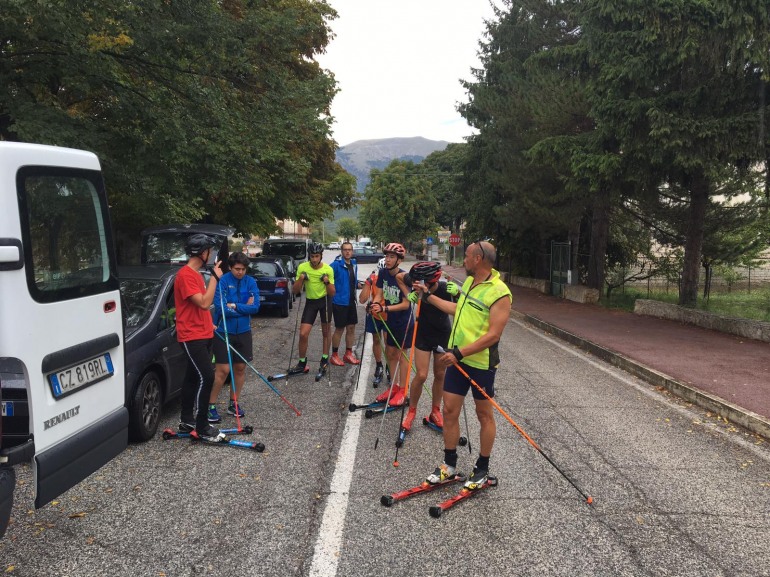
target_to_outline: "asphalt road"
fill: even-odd
[[[770,576],[770,448],[765,442],[512,319],[501,343],[502,364],[497,375],[497,401],[554,462],[594,503],[589,506],[579,492],[502,417],[497,418],[498,438],[490,465],[500,484],[479,494],[434,520],[427,508],[452,493],[446,488],[383,508],[379,496],[418,484],[442,460],[442,442],[438,434],[415,424],[393,467],[399,412],[373,420],[347,410],[348,403],[372,400],[376,393],[369,383],[373,366],[367,343],[358,388],[354,368],[332,368],[331,381],[313,382],[320,351],[320,328],[315,326],[310,345],[311,374],[276,384],[303,415],[297,417],[259,378],[250,374],[242,400],[256,439],[268,446],[264,453],[161,439],[134,445],[106,467],[41,510],[32,509],[31,471],[22,467],[12,523],[0,547],[0,573],[16,576],[229,576],[233,575],[298,576],[526,575],[549,576]],[[264,315],[255,318],[255,366],[266,375],[286,371],[298,308],[287,319]],[[178,419],[178,401],[165,409],[163,426],[175,427]],[[472,404],[468,401],[469,439],[477,446],[478,430]],[[460,469],[469,471],[477,455],[460,448]],[[424,393],[418,415],[428,414],[428,395]]]

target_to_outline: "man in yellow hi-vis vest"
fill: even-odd
[[[490,398],[494,397],[494,380],[499,361],[498,344],[510,315],[512,300],[511,292],[493,266],[496,259],[496,248],[487,241],[479,241],[469,245],[465,250],[464,265],[468,276],[460,289],[455,283],[448,283],[447,290],[451,294],[459,294],[458,303],[453,303],[425,293],[424,298],[438,309],[454,316],[449,343],[449,351],[438,357],[438,362],[447,367],[443,391],[444,443],[444,462],[426,479],[431,484],[439,483],[455,476],[457,463],[457,445],[460,435],[459,416],[472,379],[485,390]],[[483,486],[489,478],[489,461],[496,434],[493,404],[473,386],[473,395],[480,424],[480,453],[473,470],[465,484],[466,488],[473,490]]]

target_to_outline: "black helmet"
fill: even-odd
[[[310,244],[309,250],[309,254],[322,254],[324,250],[324,246],[320,243],[315,242]]]
[[[189,257],[201,255],[204,251],[217,245],[217,240],[210,236],[200,233],[190,235],[186,240],[185,245],[185,252]]]
[[[427,284],[432,284],[440,280],[442,271],[441,264],[438,262],[426,261],[421,261],[412,266],[409,272],[409,276],[413,280],[424,282]]]

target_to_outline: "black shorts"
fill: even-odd
[[[389,331],[386,330],[387,334],[386,341],[386,345],[395,346],[404,349],[410,349],[412,345],[412,338],[414,326],[412,322],[410,322],[406,325],[393,327],[388,325]]]
[[[486,400],[486,397],[475,387],[473,387],[469,379],[461,373],[455,365],[451,365],[446,370],[443,390],[452,393],[466,397],[469,388],[472,388],[473,398],[477,400]],[[463,369],[474,381],[486,391],[490,398],[494,398],[494,382],[497,369],[479,369],[460,363]]]
[[[233,349],[242,355],[243,359],[237,354],[233,352],[231,356],[233,364],[239,363],[244,364],[244,359],[249,362],[253,360],[253,346],[252,331],[236,334],[229,334],[228,339],[230,344]],[[216,364],[229,364],[227,349],[223,333],[220,339],[219,333],[215,333],[213,341],[213,349]]]
[[[329,323],[331,318],[327,316],[330,311],[327,307],[328,296],[317,299],[307,299],[302,315],[301,324],[314,324],[316,318],[320,312],[321,324]]]
[[[422,351],[434,351],[439,346],[446,350],[448,346],[448,343],[451,331],[446,331],[424,330],[423,327],[418,325],[418,329],[415,344],[416,348]]]
[[[385,326],[382,321],[376,320],[370,315],[367,314],[365,322],[365,330],[367,333],[374,334],[376,331],[381,332],[386,330]]]
[[[357,310],[356,304],[344,305],[333,304],[333,314],[334,324],[336,328],[343,328],[350,325],[355,325],[358,323]]]

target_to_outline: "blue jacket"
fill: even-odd
[[[222,304],[226,309],[225,314],[228,334],[239,334],[251,331],[250,316],[257,313],[260,307],[259,290],[255,279],[247,274],[240,280],[236,279],[234,275],[228,272],[221,277],[214,295],[214,306],[213,319],[217,332],[224,336],[224,327],[222,323]],[[227,303],[236,303],[235,311],[226,307]],[[245,304],[253,296],[253,305]]]
[[[346,306],[350,304],[351,300],[349,278],[349,270],[343,258],[340,254],[330,265],[334,272],[334,282],[336,293],[332,300],[333,304]],[[356,286],[358,282],[357,272],[358,272],[356,260],[354,258],[350,260],[353,269]],[[353,303],[356,303],[356,295],[353,293]]]

